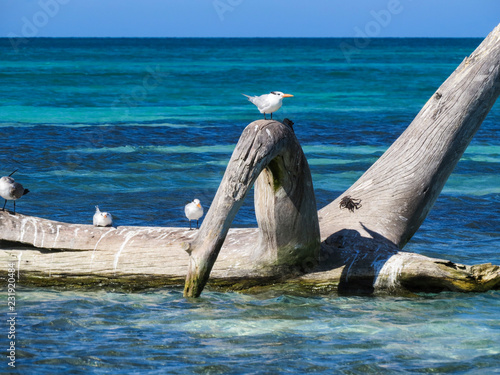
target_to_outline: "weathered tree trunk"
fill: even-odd
[[[69,224],[0,211],[0,238],[7,239],[12,242],[0,241],[0,263],[7,265],[13,263],[18,271],[19,284],[39,286],[87,287],[109,287],[133,290],[170,285],[181,286],[185,281],[189,258],[181,244],[192,241],[197,232],[182,228],[122,227],[114,228],[96,228],[90,225]],[[343,293],[399,293],[449,290],[466,292],[471,291],[480,292],[500,287],[500,267],[489,264],[468,266],[405,252],[379,253],[373,249],[373,241],[359,237],[358,248],[355,252],[339,250],[331,253],[322,252],[321,259],[329,259],[303,275],[289,274],[284,278],[262,269],[251,255],[258,238],[258,229],[254,228],[230,229],[211,273],[210,287],[226,290],[258,291],[268,287],[310,294],[338,292]],[[2,267],[0,271],[0,278],[6,280],[8,267]]]
[[[291,127],[272,120],[261,120],[250,124],[243,132],[232,156],[213,202],[194,241],[189,245],[190,262],[184,292],[185,296],[194,297],[199,296],[204,287],[233,220],[248,192],[259,176],[258,182],[255,187],[255,199],[256,215],[259,228],[259,238],[252,252],[252,257],[263,270],[268,269],[274,275],[297,267],[301,268],[306,264],[315,265],[318,258],[320,243],[319,227],[311,175],[306,159]]]
[[[500,24],[489,35],[471,56],[467,57],[455,71],[432,96],[406,130],[366,173],[341,196],[320,211],[322,239],[325,239],[342,230],[353,230],[367,237],[380,236],[402,248],[416,232],[428,214],[448,178],[500,93]],[[362,208],[353,213],[339,208],[340,199],[347,195],[361,200]]]
[[[20,284],[31,285],[75,287],[90,286],[108,286],[132,290],[169,285],[181,286],[184,282],[189,259],[188,255],[183,249],[183,244],[192,241],[197,232],[182,228],[122,227],[114,228],[96,228],[90,225],[69,224],[0,211],[0,251],[0,264],[16,263]],[[323,263],[301,276],[292,274],[280,278],[268,270],[264,270],[254,260],[252,253],[258,238],[258,228],[230,229],[211,273],[210,286],[233,290],[259,290],[267,285],[307,293],[328,293],[337,291],[341,293],[399,293],[448,290],[465,292],[489,290],[500,287],[500,267],[489,264],[467,266],[410,253],[373,249],[373,240],[359,237],[356,251],[343,247],[341,241],[331,253],[323,243],[321,258]],[[8,267],[0,268],[0,278],[6,279]]]
[[[0,240],[12,241],[0,243],[0,262],[17,262],[21,282],[47,284],[115,284],[137,287],[182,283],[188,269],[184,292],[188,296],[198,296],[210,275],[212,283],[234,289],[244,289],[250,286],[277,283],[285,287],[304,288],[309,292],[374,293],[388,291],[402,293],[410,291],[482,291],[500,287],[500,267],[489,264],[468,266],[401,251],[426,217],[454,167],[500,93],[500,24],[434,94],[409,127],[378,161],[347,191],[316,214],[313,190],[307,163],[291,129],[286,125],[273,121],[258,121],[249,125],[243,133],[213,203],[199,232],[176,228],[121,227],[115,228],[97,228],[87,225],[69,224],[0,211]],[[229,229],[231,222],[254,181],[258,229]],[[34,247],[20,247],[11,242],[33,245]],[[0,273],[5,279],[7,270],[6,266]],[[321,231],[321,248],[319,242],[318,224]]]
[[[319,211],[320,225],[322,236],[322,262],[328,264],[332,258],[336,259],[339,252],[344,254],[345,263],[354,274],[345,288],[352,291],[369,289],[373,283],[373,278],[357,277],[355,272],[363,267],[372,268],[376,273],[382,259],[393,264],[401,264],[403,268],[407,265],[408,254],[397,251],[409,241],[427,216],[448,178],[500,93],[500,24],[489,35],[471,56],[467,57],[455,71],[432,96],[407,129],[365,174],[342,195]],[[352,211],[340,208],[343,197],[349,197],[362,206]],[[363,246],[373,250],[359,255],[360,238],[364,239]]]

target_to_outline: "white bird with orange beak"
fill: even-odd
[[[96,211],[93,217],[93,225],[95,226],[104,227],[108,227],[112,226],[113,222],[112,221],[112,216],[110,213],[106,212],[101,212],[98,206],[95,206],[96,210]]]
[[[271,120],[272,118],[272,114],[281,108],[282,104],[283,98],[288,97],[293,97],[293,95],[284,93],[279,91],[273,91],[269,94],[265,94],[260,96],[249,96],[245,94],[241,94],[247,97],[250,102],[257,106],[260,112],[264,114],[264,118],[266,119],[266,114],[271,114]]]
[[[192,229],[191,224],[191,220],[196,220],[197,222],[197,229],[198,227],[198,221],[203,215],[203,207],[202,207],[200,202],[198,199],[194,199],[192,202],[188,203],[185,207],[185,214],[189,221],[190,225],[190,230]]]

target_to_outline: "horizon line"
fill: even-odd
[[[0,39],[359,39],[358,37],[346,36],[35,36],[31,37],[15,36],[0,36]],[[486,37],[480,36],[388,36],[384,37],[367,37],[362,39],[476,39],[480,38],[484,39]]]

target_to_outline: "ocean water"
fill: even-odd
[[[242,129],[262,115],[241,94],[260,94],[274,90],[294,94],[274,116],[279,120],[290,118],[310,164],[319,209],[347,189],[398,137],[437,88],[480,43],[480,39],[374,39],[346,57],[339,45],[353,40],[329,39],[227,39],[32,39],[16,51],[8,39],[0,39],[0,174],[6,175],[17,169],[15,178],[32,191],[16,203],[18,212],[73,223],[91,223],[95,204],[112,213],[117,225],[186,226],[182,206],[197,196],[208,210]],[[477,294],[444,293],[411,297],[296,296],[278,291],[255,295],[206,291],[199,301],[184,300],[180,289],[160,289],[128,294],[110,290],[85,291],[17,288],[17,367],[12,373],[60,374],[65,373],[189,374],[374,373],[500,373],[500,292]],[[500,263],[500,104],[496,103],[446,185],[433,210],[405,250],[467,264]],[[234,227],[252,227],[256,225],[251,196],[235,218]],[[7,297],[3,287],[0,299],[6,317]],[[9,373],[6,359],[0,365],[0,373]],[[8,344],[5,333],[0,342]]]

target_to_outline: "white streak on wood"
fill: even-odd
[[[372,185],[373,180],[371,179],[368,180],[363,182],[359,185],[356,187],[351,190],[353,191],[362,190],[366,188],[371,185]]]
[[[124,248],[127,243],[131,239],[140,233],[142,231],[131,231],[125,234],[125,239],[119,249],[117,253],[115,254],[113,266],[114,268],[114,272],[116,273],[119,258]]]
[[[56,244],[59,237],[61,225],[57,225],[56,228],[56,235],[54,240],[53,247],[56,247]]]
[[[375,281],[373,285],[375,289],[381,288],[382,289],[384,288],[389,290],[399,287],[399,277],[404,266],[405,261],[406,257],[399,253],[392,256],[388,259],[384,261],[383,265],[377,273]],[[380,265],[380,262],[377,263]]]
[[[348,267],[346,273],[345,282],[348,283],[349,273],[353,265],[357,259],[359,254],[358,250]]]
[[[112,228],[105,233],[101,235],[99,239],[96,243],[92,252],[91,259],[90,268],[90,272],[92,272],[93,261],[94,259],[96,250],[99,244],[104,237],[108,234],[116,230],[114,229],[116,228]]]
[[[488,75],[480,75],[476,76],[473,80],[473,81],[477,81],[481,82],[486,80],[488,77]]]
[[[35,218],[34,220],[30,220],[30,222],[33,226],[34,228],[34,232],[33,245],[35,246],[37,238],[38,232],[37,220]]]
[[[52,269],[53,259],[54,253],[51,254],[49,265],[50,263],[49,270],[49,278],[51,277],[51,273]]]
[[[24,228],[28,219],[29,218],[26,218],[21,221],[21,226],[19,242],[23,242],[23,240],[25,232]]]
[[[43,226],[41,227],[42,233],[42,238],[40,247],[44,248],[42,247],[44,247],[45,234],[45,230],[44,232]]]
[[[20,276],[20,269],[21,263],[22,251],[19,251],[18,254],[18,263],[17,272],[18,270],[17,280],[19,280]]]

